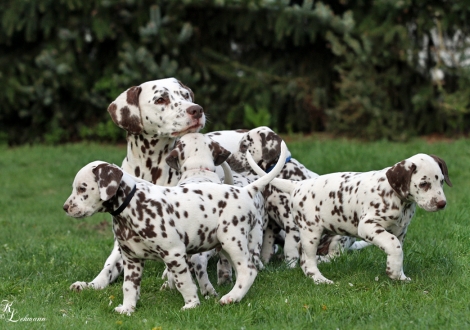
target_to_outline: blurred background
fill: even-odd
[[[194,91],[197,103],[203,107],[208,117],[207,131],[252,127],[266,125],[281,133],[303,133],[324,132],[333,135],[401,141],[420,135],[457,136],[467,135],[470,130],[470,25],[470,1],[352,0],[327,1],[299,0],[190,0],[177,1],[116,0],[12,0],[0,2],[0,143],[11,145],[40,142],[52,144],[88,140],[123,142],[125,133],[112,122],[106,110],[109,104],[125,89],[149,80],[175,76]]]

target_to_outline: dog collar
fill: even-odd
[[[119,206],[119,208],[112,212],[109,213],[113,216],[117,216],[128,206],[134,195],[136,191],[136,183],[133,188],[129,194],[125,199],[123,203]]]
[[[275,164],[271,166],[266,170],[266,173],[268,173],[274,168],[276,164]],[[285,163],[289,162],[290,161],[292,157],[290,155],[288,158],[287,156]],[[277,164],[277,161],[276,162]]]

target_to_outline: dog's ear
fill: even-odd
[[[452,187],[452,184],[449,177],[448,170],[447,166],[444,160],[439,157],[435,155],[430,155],[438,164],[444,177],[445,181],[449,187]]]
[[[281,151],[281,145],[282,139],[274,132],[266,127],[270,131],[260,133],[261,140],[262,146],[262,160],[261,167],[265,170],[276,164],[279,158]]]
[[[410,161],[404,160],[392,166],[386,173],[386,176],[389,183],[392,188],[401,198],[405,199],[409,196],[410,190],[411,178],[416,169],[416,165]]]
[[[186,89],[188,91],[189,95],[188,96],[192,99],[188,99],[190,100],[188,101],[195,102],[195,97],[193,91],[188,87],[181,82],[182,81],[177,80],[179,84],[180,84],[182,88]],[[186,95],[183,95],[183,97],[185,97],[187,99]]]
[[[139,97],[143,87],[138,86],[134,86],[119,95],[114,102],[109,105],[108,110],[114,123],[131,134],[137,135],[142,133],[143,127],[139,103]]]
[[[165,159],[166,163],[172,168],[178,171],[180,170],[179,161],[179,151],[176,147],[175,149],[173,149]]]
[[[94,173],[96,182],[97,182],[101,200],[106,201],[110,200],[116,194],[118,189],[120,185],[123,174],[122,170],[116,166],[106,163],[97,166],[91,171]]]
[[[224,148],[218,143],[215,141],[211,141],[210,148],[212,150],[212,154],[214,161],[214,165],[217,166],[221,165],[231,154],[231,152]]]

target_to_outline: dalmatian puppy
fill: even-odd
[[[226,184],[233,185],[233,177],[229,166],[225,161],[231,153],[205,135],[194,133],[188,133],[179,139],[175,147],[166,158],[167,164],[172,168],[181,173],[181,177],[178,185],[207,182],[220,183],[220,176],[215,172],[219,165],[223,168],[224,182]],[[196,274],[196,278],[200,288],[201,294],[207,298],[218,295],[208,277],[207,270],[208,260],[216,254],[216,249],[207,251],[191,255],[190,262],[193,270]],[[227,259],[221,253],[218,265],[218,272],[221,278],[231,281],[232,273],[232,268]],[[167,279],[160,289],[176,289],[175,281],[172,277],[172,273],[166,269],[162,275],[162,279]]]
[[[163,186],[174,186],[179,182],[180,174],[166,164],[165,158],[175,145],[177,138],[189,132],[197,132],[205,126],[205,116],[202,107],[194,103],[194,95],[191,89],[174,78],[168,78],[146,82],[138,86],[131,87],[119,95],[108,107],[108,111],[115,124],[127,131],[127,155],[122,164],[123,170],[136,177]],[[106,287],[118,277],[123,268],[121,253],[117,240],[115,240],[113,249],[106,261],[102,270],[95,279],[90,282],[77,281],[70,286],[71,290],[79,291],[88,288],[101,289]]]
[[[238,129],[234,130],[226,130],[210,132],[205,134],[207,137],[211,138],[211,140],[215,141],[224,146],[224,148],[231,152],[233,152],[237,150],[239,146],[239,142],[243,137],[249,130],[245,129]]]
[[[208,137],[212,140],[217,142],[230,152],[233,153],[237,151],[239,147],[239,142],[243,137],[248,130],[244,129],[238,129],[236,130],[225,130],[211,132],[204,135]],[[221,167],[216,168],[216,172],[221,178],[224,174]]]
[[[184,186],[188,184],[207,182],[220,183],[219,175],[215,173],[217,165],[223,165],[230,154],[231,153],[206,135],[195,133],[190,133],[180,138],[175,147],[166,159],[167,163],[173,168],[181,172],[181,178],[178,186]],[[210,296],[217,296],[217,292],[209,280],[207,272],[208,260],[216,253],[214,249],[209,251],[203,252],[191,256],[191,262],[202,294],[207,298]],[[253,201],[258,212],[256,218],[261,220],[260,226],[264,229],[267,222],[267,217],[264,211],[264,200],[260,192],[253,196]],[[237,174],[233,174],[235,178],[232,177],[232,173],[225,173],[225,177],[234,179],[236,187],[243,187],[255,181]],[[220,267],[218,263],[219,286],[221,283],[221,279],[231,278],[231,274],[220,273],[223,272],[231,272],[231,267],[224,266]],[[172,288],[176,287],[170,273],[166,272],[163,277],[167,279],[161,289]],[[258,246],[255,250],[251,249],[250,252],[253,256],[256,265],[262,268],[259,253],[261,246]],[[221,253],[220,257],[222,266],[228,262]]]
[[[334,283],[322,275],[317,266],[316,252],[322,233],[326,231],[342,235],[349,235],[359,237],[383,250],[387,255],[387,264],[386,273],[391,279],[405,281],[411,280],[403,273],[403,242],[410,222],[415,212],[416,205],[427,211],[433,212],[444,209],[447,204],[443,189],[444,180],[448,186],[452,186],[445,161],[434,155],[418,154],[382,170],[361,173],[347,172],[329,174],[299,182],[280,179],[273,180],[272,184],[282,191],[290,193],[292,211],[295,221],[299,228],[303,253],[301,266],[306,276],[311,277],[315,283]],[[248,154],[250,164],[260,176],[265,173]]]
[[[145,259],[154,259],[163,260],[176,282],[176,286],[186,302],[182,309],[195,308],[199,303],[196,286],[192,281],[186,255],[217,248],[227,256],[237,275],[236,282],[232,290],[220,299],[219,304],[227,304],[240,301],[245,295],[253,283],[257,273],[250,254],[250,248],[257,245],[256,238],[261,236],[256,207],[252,201],[254,196],[279,173],[283,166],[282,160],[277,164],[272,172],[243,188],[209,182],[187,184],[174,187],[164,187],[137,180],[115,165],[99,161],[88,164],[79,171],[74,179],[72,193],[63,206],[68,215],[77,218],[87,217],[99,212],[110,212],[113,216],[113,231],[122,253],[124,273],[123,293],[124,299],[122,306],[118,306],[115,310],[120,313],[130,314],[134,311],[139,294],[141,278]],[[281,160],[286,154],[286,149],[284,145],[281,155]]]
[[[280,228],[285,231],[284,246],[285,259],[289,266],[295,267],[299,258],[299,248],[300,234],[291,214],[290,195],[281,191],[271,184],[265,188],[264,195],[267,211],[270,218],[274,223],[270,223],[264,237],[262,252],[262,258],[265,262],[270,259],[273,253],[271,242]],[[282,139],[268,127],[258,127],[245,133],[239,142],[239,146],[227,160],[233,171],[247,175],[254,173],[247,159],[246,152],[248,150],[257,164],[265,171],[271,168],[276,161]],[[366,242],[355,242],[355,238],[344,236],[324,234],[322,238],[318,249],[319,260],[326,262],[346,249],[358,249],[368,246]],[[311,171],[291,156],[289,152],[285,165],[278,178],[300,181],[318,177],[318,174]]]

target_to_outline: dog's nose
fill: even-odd
[[[63,207],[64,211],[66,211],[67,212],[69,208],[69,205],[68,204],[64,204]]]
[[[191,106],[185,111],[190,115],[195,119],[198,119],[202,117],[203,112],[203,108],[201,106],[197,105],[192,105],[194,106]]]
[[[437,203],[436,205],[438,209],[442,209],[445,208],[446,204],[446,201],[444,200],[442,200],[438,202]]]

